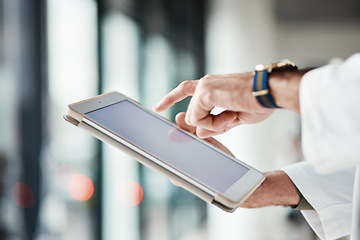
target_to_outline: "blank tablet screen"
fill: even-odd
[[[131,143],[198,182],[218,192],[223,192],[244,175],[249,169],[239,162],[216,150],[188,134],[181,131],[166,121],[150,113],[128,100],[124,100],[108,106],[86,113],[86,117],[100,125],[105,127],[120,137]]]

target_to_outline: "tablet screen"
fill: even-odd
[[[183,173],[193,179],[219,192],[223,192],[245,174],[249,169],[226,155],[197,140],[191,136],[179,130],[166,121],[146,111],[128,100],[125,100],[85,114],[88,118],[109,129],[114,133],[144,150],[148,153]]]

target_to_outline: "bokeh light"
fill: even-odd
[[[23,183],[17,182],[12,188],[11,195],[13,200],[17,205],[18,206],[22,208],[28,208],[32,207],[35,202],[35,197],[33,192],[31,188],[27,185]]]
[[[92,196],[94,192],[94,185],[90,178],[82,174],[73,174],[70,178],[68,184],[68,190],[71,196],[77,200],[81,201],[85,201],[89,200]]]
[[[134,181],[130,180],[122,180],[117,184],[115,189],[116,197],[119,203],[124,206],[134,206],[139,205],[143,198],[143,189],[140,184]]]

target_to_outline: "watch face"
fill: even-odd
[[[266,71],[270,72],[274,69],[290,68],[296,68],[296,65],[292,62],[291,61],[286,59],[275,63],[264,65],[261,64],[256,66],[255,69],[255,71],[261,71],[268,70]]]

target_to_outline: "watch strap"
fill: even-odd
[[[269,74],[267,70],[262,70],[264,71],[255,71],[254,79],[253,84],[253,96],[255,96],[260,104],[265,107],[268,108],[281,108],[277,105],[276,105],[275,101],[270,92],[268,84],[268,76]]]

